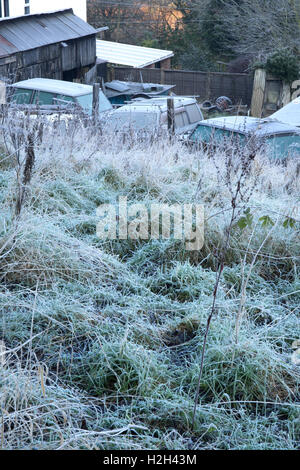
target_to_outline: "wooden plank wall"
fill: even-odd
[[[176,85],[174,92],[178,95],[198,95],[201,100],[213,100],[222,95],[228,96],[236,104],[245,104],[250,106],[251,102],[253,86],[253,74],[238,74],[218,72],[204,72],[179,70],[147,69],[137,69],[122,67],[117,67],[113,69],[114,71],[114,78],[118,80],[133,81],[141,81],[141,75],[144,82],[171,84]]]
[[[83,37],[66,42],[67,47],[62,47],[61,43],[49,45],[22,52],[18,52],[8,57],[0,58],[0,79],[5,79],[13,82],[32,78],[41,77],[55,79],[63,79],[63,72],[77,69],[86,72],[84,68],[95,64],[96,60],[96,50],[95,35]]]

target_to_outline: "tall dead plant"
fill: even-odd
[[[205,354],[210,326],[213,318],[216,314],[218,309],[217,304],[218,291],[220,284],[231,239],[232,231],[242,213],[246,208],[256,186],[259,171],[250,184],[255,157],[261,146],[255,138],[251,137],[246,146],[239,142],[232,142],[230,138],[220,149],[220,145],[216,146],[223,152],[224,160],[220,160],[220,153],[211,152],[212,146],[210,150],[216,168],[220,186],[225,185],[230,194],[230,219],[229,223],[225,229],[225,235],[224,240],[217,254],[217,263],[216,278],[212,298],[212,304],[207,319],[204,335],[200,360],[200,366],[194,403],[191,428],[194,429],[197,406],[199,399],[201,383],[203,372]],[[224,208],[224,213],[229,209]],[[216,142],[211,144],[215,146]]]
[[[27,189],[32,177],[32,174],[35,161],[34,137],[34,135],[32,132],[27,135],[27,142],[25,150],[25,163],[21,182],[18,186],[18,193],[15,211],[17,217],[19,217],[25,200],[26,196]]]

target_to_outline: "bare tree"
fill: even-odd
[[[298,49],[299,45],[299,34],[300,32],[293,0],[221,0],[224,6],[222,18],[222,23],[225,30],[230,30],[235,42],[231,46],[236,53],[243,54],[252,54],[259,58],[263,59],[269,54],[273,52],[277,49]]]
[[[106,38],[110,40],[114,40],[118,42],[137,42],[139,38],[144,36],[145,29],[143,24],[145,23],[145,16],[147,12],[143,8],[144,2],[141,0],[88,0],[88,22],[95,27],[107,26],[110,28],[106,33]]]
[[[174,29],[181,16],[179,11],[176,8],[175,2],[166,0],[88,0],[88,22],[96,27],[104,26],[108,26],[109,30],[106,34],[106,38],[121,42],[139,43],[145,39],[151,39],[159,41],[165,39],[166,35]]]
[[[300,7],[299,0],[176,0],[175,3],[183,15],[183,26],[186,31],[190,30],[193,43],[202,40],[205,47],[216,57],[232,58],[237,55],[252,56],[258,59],[264,59],[272,52],[277,49],[285,49],[293,50],[299,47],[299,29]]]

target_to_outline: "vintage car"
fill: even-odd
[[[280,109],[270,116],[270,118],[289,124],[293,126],[300,127],[300,98],[298,97],[288,104]]]
[[[210,149],[220,148],[227,149],[249,146],[255,142],[256,149],[262,149],[268,154],[270,158],[281,159],[285,159],[288,157],[300,158],[300,129],[296,127],[270,118],[262,119],[244,116],[234,116],[230,117],[224,117],[205,120],[199,123],[189,135],[186,141],[189,145],[203,147]]]
[[[127,81],[114,80],[110,82],[106,82],[103,88],[105,94],[114,107],[118,107],[123,105],[132,100],[132,99],[141,98],[149,99],[161,96],[167,96],[174,87],[174,85],[164,85],[152,83],[133,82]]]
[[[160,134],[167,130],[168,113],[167,102],[168,97],[158,97],[160,98],[144,99],[134,101],[115,110],[110,117],[110,126],[115,131],[133,131],[137,132],[141,131],[151,133]],[[174,102],[174,122],[175,134],[181,134],[189,132],[204,118],[195,98],[183,97],[176,96],[172,98]]]
[[[92,114],[93,100],[93,86],[87,85],[59,80],[40,78],[35,78],[18,82],[13,84],[10,89],[10,101],[16,104],[25,105],[33,105],[48,106],[59,105],[68,106],[70,109],[77,106],[90,116]],[[108,111],[112,110],[112,105],[100,89],[99,100],[99,114]]]

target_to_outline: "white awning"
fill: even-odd
[[[110,63],[129,66],[136,68],[142,68],[164,60],[173,57],[174,55],[173,51],[169,51],[125,44],[96,39],[97,57]]]

